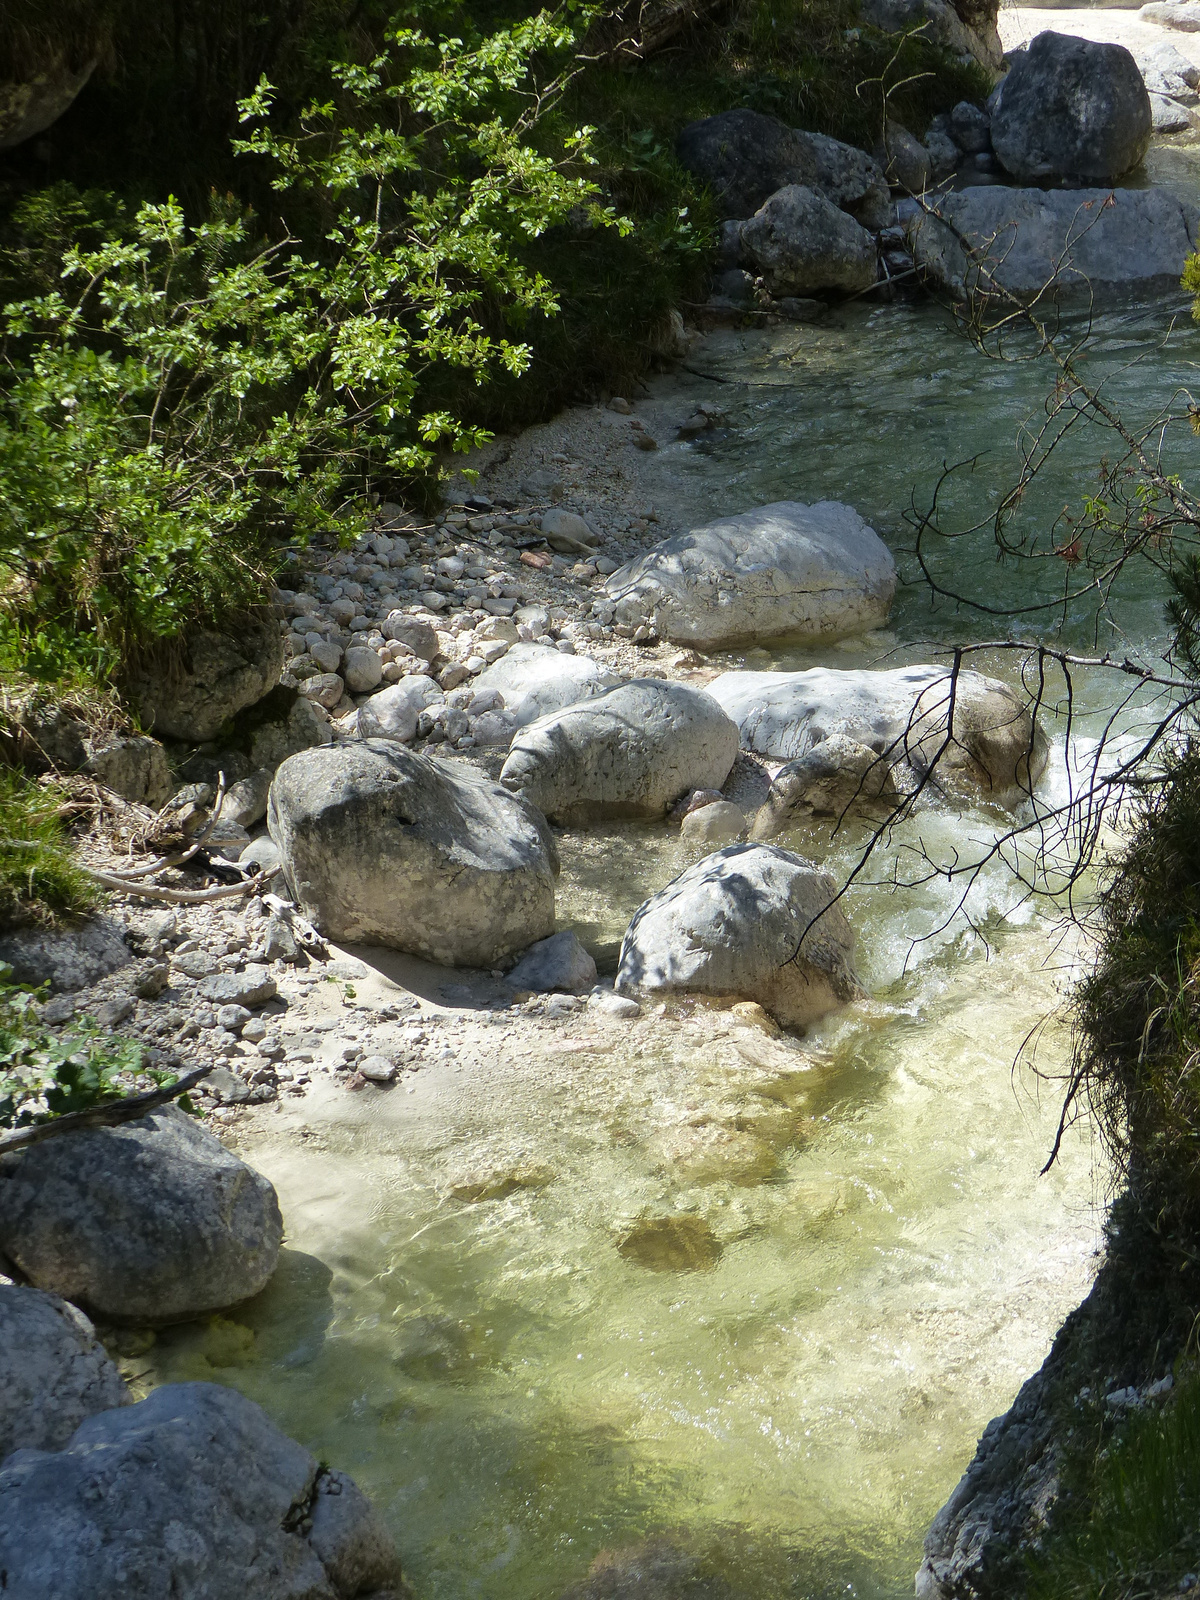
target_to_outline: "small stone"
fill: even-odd
[[[322,640],[309,646],[309,653],[324,673],[332,674],[337,672],[342,662],[342,651],[340,646],[328,641]]]
[[[376,651],[366,646],[350,648],[346,653],[343,669],[343,674],[346,686],[352,693],[365,693],[377,687],[382,680],[382,663]]]
[[[260,1005],[277,995],[277,985],[275,979],[269,975],[263,966],[251,964],[242,973],[220,973],[204,978],[198,987],[200,997],[219,1006],[228,1004],[251,1007]]]
[[[234,1004],[220,1006],[217,1014],[218,1026],[235,1035],[241,1034],[244,1025],[251,1020],[251,1012],[242,1005]]]
[[[451,662],[438,675],[437,682],[445,693],[454,690],[467,680],[472,674],[469,662]],[[487,663],[481,659],[481,667]]]
[[[629,997],[618,995],[608,990],[595,990],[587,1001],[588,1008],[616,1018],[627,1019],[639,1016],[641,1012],[641,1005]]]
[[[335,673],[321,672],[305,679],[299,686],[301,695],[328,709],[335,707],[341,698],[345,688],[342,678]]]
[[[173,960],[174,967],[186,977],[194,979],[203,979],[216,970],[216,960],[203,948],[188,951],[177,952]]]
[[[167,962],[154,962],[146,965],[138,974],[132,986],[132,991],[137,997],[150,1000],[158,997],[168,985],[170,973]]]
[[[621,396],[613,396],[608,403],[608,409],[616,413],[623,415],[627,415],[631,414],[633,408],[628,400]]]
[[[134,1010],[135,1004],[133,997],[126,995],[99,1005],[95,1012],[95,1020],[101,1028],[112,1028],[127,1020]]]
[[[241,1029],[241,1037],[244,1042],[259,1044],[267,1037],[267,1027],[261,1018],[250,1017],[244,1023]]]
[[[292,930],[285,918],[273,914],[268,921],[263,942],[263,954],[267,961],[279,960],[290,963],[295,962],[299,957],[299,947]]]
[[[244,1104],[250,1099],[250,1088],[227,1066],[217,1066],[202,1082],[203,1086],[220,1104]]]
[[[42,1021],[47,1024],[53,1026],[68,1022],[73,1017],[75,1010],[75,1000],[70,995],[63,995],[52,998],[43,1005],[40,1010],[40,1016]]]
[[[657,441],[651,436],[643,431],[637,431],[633,437],[633,442],[638,449],[649,452],[658,449]]]
[[[708,1223],[699,1217],[685,1215],[640,1219],[618,1243],[618,1251],[624,1258],[655,1271],[680,1271],[701,1270],[713,1267],[722,1255],[722,1246]]]
[[[358,1062],[357,1071],[364,1078],[371,1082],[384,1083],[394,1081],[398,1070],[396,1063],[389,1058],[381,1055],[369,1055]]]

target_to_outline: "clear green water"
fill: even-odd
[[[664,1528],[714,1556],[727,1585],[714,1596],[894,1599],[910,1593],[924,1528],[965,1467],[979,1433],[1035,1367],[1093,1271],[1100,1209],[1092,1148],[1077,1133],[1048,1177],[1037,1176],[1054,1134],[1055,1095],[1013,1064],[1031,1029],[1057,1005],[1072,962],[1053,925],[997,867],[979,885],[973,911],[989,942],[957,924],[924,941],[950,905],[944,885],[904,893],[867,885],[850,902],[871,997],[801,1043],[778,1040],[702,1007],[602,1030],[580,1026],[460,1052],[456,1070],[420,1076],[416,1093],[353,1097],[325,1088],[306,1107],[313,1133],[299,1137],[297,1112],[264,1115],[243,1148],[279,1187],[290,1251],[274,1286],[235,1320],[252,1331],[184,1329],[164,1336],[148,1361],[152,1377],[210,1376],[238,1385],[317,1453],[354,1474],[385,1510],[419,1600],[555,1600],[598,1555]],[[733,431],[707,451],[673,446],[662,465],[682,502],[716,512],[782,496],[843,498],[858,506],[903,553],[905,505],[925,493],[942,460],[990,450],[957,502],[963,514],[1006,482],[1015,430],[1040,401],[1039,372],[985,366],[931,309],[841,312],[828,327],[792,336],[787,359],[748,347],[708,352],[725,377]],[[685,864],[685,849],[663,829],[628,826],[565,839],[561,921],[614,940],[637,903]],[[1187,371],[1199,345],[1189,323],[1160,350],[1166,313],[1130,312],[1103,323],[1092,365],[1124,368],[1114,384],[1127,408],[1149,410]],[[987,636],[975,618],[938,611],[905,589],[889,637],[779,664],[852,665],[921,657],[931,640]],[[688,1219],[716,1258],[695,1271],[652,1270],[617,1247],[643,1216]],[[1028,584],[974,538],[948,556],[971,591],[991,595]],[[988,839],[995,817],[924,815],[919,830],[935,847]],[[1089,468],[1089,445],[1075,439],[1043,491],[1042,509],[1079,493]],[[1133,595],[1120,620],[1140,642],[1162,637],[1161,595]],[[472,1204],[453,1192],[474,1174],[517,1173],[528,1186]],[[807,830],[788,842],[844,869],[856,843]],[[1049,1072],[1063,1064],[1064,1038],[1052,1024],[1041,1033],[1037,1060]],[[1065,781],[1060,732],[1050,788]],[[1094,714],[1109,691],[1083,683]]]

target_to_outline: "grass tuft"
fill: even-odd
[[[84,913],[96,906],[98,893],[91,879],[76,863],[61,823],[62,792],[51,785],[37,783],[13,770],[0,768],[0,932],[25,925],[51,926]]]

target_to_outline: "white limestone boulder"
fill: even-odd
[[[664,542],[611,575],[605,584],[618,623],[649,624],[662,638],[703,651],[717,651],[775,638],[834,639],[883,626],[890,610],[897,579],[895,564],[885,544],[851,507],[827,500],[810,505],[785,500],[719,520]]]
[[[620,683],[620,677],[586,656],[564,654],[551,646],[519,641],[497,662],[480,673],[474,685],[477,696],[488,691],[499,691],[504,709],[514,716],[518,727],[525,726],[541,717],[570,705],[606,692]]]
[[[615,989],[626,994],[671,991],[696,992],[755,1001],[786,1027],[805,1027],[859,995],[854,963],[854,933],[836,896],[838,887],[830,876],[802,857],[768,844],[732,844],[703,858],[646,901],[637,911],[623,939]]]
[[[79,1310],[57,1296],[34,1288],[0,1283],[0,1462],[16,1449],[61,1450],[86,1416],[130,1403],[131,1396],[120,1373],[96,1337],[91,1323]]]

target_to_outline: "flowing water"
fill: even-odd
[[[420,1600],[555,1600],[597,1557],[663,1530],[699,1562],[690,1596],[897,1597],[910,1593],[924,1528],[965,1467],[981,1429],[1036,1367],[1094,1269],[1104,1184],[1085,1132],[1076,1129],[1049,1175],[1039,1176],[1056,1127],[1055,1091],[1015,1061],[1032,1030],[1060,1004],[1075,946],[997,863],[973,890],[972,924],[951,920],[953,887],[888,888],[886,870],[903,844],[969,851],[995,835],[997,815],[925,812],[849,900],[869,997],[797,1043],[700,1003],[603,1031],[493,1032],[502,1045],[462,1047],[452,1064],[418,1075],[416,1092],[353,1097],[328,1086],[297,1111],[263,1116],[242,1146],[280,1190],[290,1246],[275,1284],[233,1320],[165,1334],[146,1362],[155,1378],[209,1376],[241,1387],[319,1455],[352,1473],[384,1509]],[[710,515],[781,497],[846,499],[884,534],[911,580],[905,507],[927,498],[943,462],[979,459],[947,489],[946,511],[964,525],[978,518],[1012,478],[1017,431],[1043,400],[1045,368],[985,363],[932,307],[846,308],[822,327],[715,339],[692,359],[730,412],[726,436],[661,452],[664,491]],[[564,837],[560,921],[611,947],[638,903],[691,859],[666,828],[628,825]],[[1189,377],[1200,336],[1161,305],[1101,318],[1088,362],[1130,415],[1148,414]],[[888,633],[816,654],[755,655],[750,664],[857,666],[918,659],[946,640],[993,637],[997,623],[942,605],[906,583]],[[964,592],[992,601],[1026,597],[1062,577],[998,565],[986,533],[948,544],[937,559]],[[1024,515],[1045,519],[1086,487],[1104,443],[1077,433],[1027,500]],[[1162,596],[1149,584],[1103,626],[1155,647],[1164,638]],[[785,841],[844,873],[862,839],[807,827]],[[1052,1020],[1038,1034],[1037,1065],[1052,1075],[1065,1061],[1063,1028]],[[1095,643],[1095,625],[1078,613],[1027,627]],[[1082,677],[1083,738],[1111,691]],[[1068,781],[1060,728],[1052,720],[1051,793]]]

